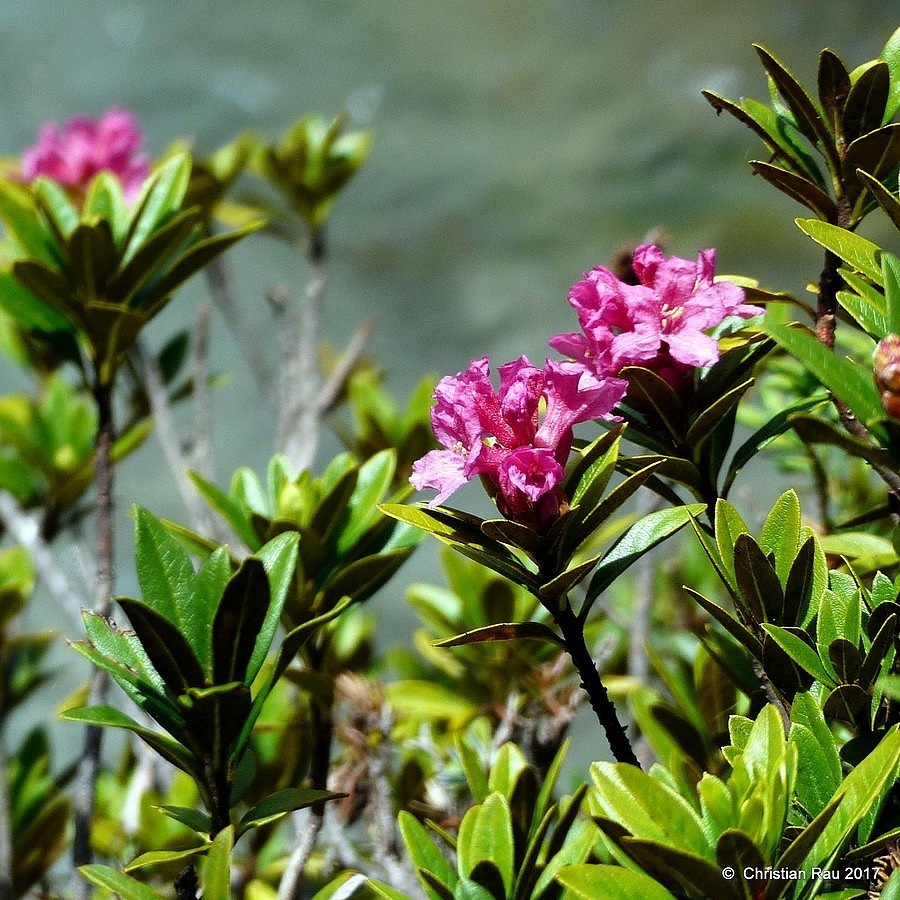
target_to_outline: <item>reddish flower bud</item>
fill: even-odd
[[[876,347],[873,357],[873,378],[881,393],[881,400],[883,408],[890,416],[900,418],[900,335],[894,334],[888,334]]]

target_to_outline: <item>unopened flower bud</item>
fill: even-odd
[[[900,418],[900,335],[894,334],[888,334],[876,347],[873,357],[873,378],[881,393],[881,400],[883,408],[890,416]]]

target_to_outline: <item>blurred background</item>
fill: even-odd
[[[348,112],[354,125],[374,129],[371,159],[339,200],[329,223],[330,271],[323,325],[323,339],[342,348],[363,318],[375,319],[370,352],[390,374],[389,387],[403,399],[425,373],[452,373],[486,353],[498,364],[523,353],[540,363],[550,334],[575,327],[564,293],[582,272],[658,226],[670,233],[668,251],[693,258],[701,247],[719,247],[719,271],[756,276],[765,286],[799,292],[818,275],[821,254],[791,223],[803,211],[750,174],[745,162],[763,152],[755,136],[728,117],[717,118],[699,92],[706,87],[730,97],[766,95],[766,82],[750,42],[763,43],[807,84],[814,84],[817,53],[829,45],[852,67],[877,55],[898,23],[896,0],[852,4],[830,0],[650,3],[633,0],[263,0],[147,0],[3,0],[0,4],[0,155],[15,155],[34,140],[42,122],[124,106],[137,114],[153,155],[183,136],[204,156],[249,128],[272,140],[302,114]],[[213,368],[230,376],[214,396],[214,436],[220,483],[240,464],[262,471],[273,449],[274,415],[260,398],[222,321],[214,322]],[[302,255],[254,236],[225,257],[235,290],[262,346],[273,346],[276,337],[264,294],[279,283],[299,299],[309,274]],[[153,438],[121,468],[118,485],[119,593],[133,592],[130,504],[138,501],[158,515],[184,518]],[[426,547],[374,604],[384,621],[379,634],[402,635],[402,588],[410,579],[434,577],[433,547]],[[198,277],[148,329],[151,344],[188,325],[206,285]],[[7,365],[0,369],[0,391],[26,390],[28,379]],[[319,466],[338,446],[336,441],[321,447]],[[54,622],[67,634],[77,633],[75,622]]]

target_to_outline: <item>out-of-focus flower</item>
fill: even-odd
[[[410,481],[418,489],[436,488],[438,493],[429,506],[442,504],[453,492],[476,475],[482,476],[501,513],[511,519],[540,529],[557,515],[566,499],[561,488],[565,464],[572,445],[574,424],[607,416],[624,395],[627,383],[612,377],[583,384],[582,373],[570,365],[547,360],[544,369],[537,369],[524,356],[499,367],[500,387],[498,392],[491,383],[489,358],[474,359],[466,372],[443,378],[437,386],[431,416],[434,433],[444,449],[431,451],[415,463]]]
[[[881,401],[886,414],[896,418],[900,418],[900,335],[894,334],[888,334],[876,347],[873,357],[873,377],[876,385],[881,393]]]
[[[553,348],[575,360],[590,374],[600,378],[618,375],[625,366],[639,366],[652,369],[677,386],[693,368],[712,365],[719,357],[717,341],[705,332],[719,325],[728,316],[747,318],[764,313],[763,309],[743,303],[745,292],[738,286],[727,281],[714,282],[716,250],[710,249],[701,251],[696,262],[676,257],[666,259],[661,249],[654,245],[642,245],[634,251],[633,268],[639,284],[626,284],[607,268],[597,265],[568,291],[568,299],[578,315],[583,332],[557,335],[548,341]]]
[[[112,108],[99,119],[79,116],[71,119],[60,128],[53,121],[42,125],[37,143],[23,152],[21,160],[21,177],[28,183],[41,176],[49,178],[78,193],[83,193],[94,176],[102,171],[109,171],[120,179],[126,199],[134,199],[149,171],[149,156],[140,152],[143,141],[143,134],[134,117],[125,110]]]

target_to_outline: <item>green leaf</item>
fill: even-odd
[[[759,175],[783,193],[807,207],[821,219],[825,221],[833,221],[837,216],[837,206],[828,194],[811,179],[763,161],[753,160],[750,164],[754,173]]]
[[[765,69],[793,114],[797,127],[814,146],[818,145],[828,161],[830,171],[840,172],[840,163],[834,143],[834,138],[829,132],[822,117],[813,100],[787,69],[770,52],[760,45],[753,45]]]
[[[566,646],[561,638],[545,624],[536,622],[527,622],[523,623],[498,623],[471,630],[443,640],[432,642],[434,647],[452,647],[478,643],[516,640],[533,639],[552,642],[560,646]]]
[[[815,650],[811,647],[801,638],[782,627],[769,623],[763,623],[762,627],[793,661],[820,682],[828,686],[833,686],[835,681],[825,668]]]
[[[177,153],[164,162],[145,182],[139,195],[134,204],[131,221],[123,242],[124,247],[122,260],[126,265],[149,237],[181,204],[189,181],[191,166],[191,160],[187,153]]]
[[[876,201],[897,229],[900,230],[900,200],[893,194],[877,179],[862,169],[858,169],[855,174],[860,181],[872,195]]]
[[[67,240],[78,226],[80,218],[79,214],[66,191],[56,181],[40,176],[32,184],[32,189],[39,205],[46,215],[52,227],[60,238]]]
[[[763,525],[759,542],[763,553],[767,555],[771,552],[775,554],[775,568],[781,583],[785,583],[792,565],[796,557],[800,541],[801,512],[799,499],[794,489],[789,489],[780,496],[772,507]]]
[[[514,854],[513,832],[508,801],[499,791],[493,791],[483,803],[468,809],[460,825],[457,844],[458,866],[462,878],[469,878],[481,861],[490,860],[499,871],[507,897],[512,885]]]
[[[54,306],[49,305],[29,290],[9,272],[0,272],[0,307],[11,317],[25,329],[35,329],[46,332],[71,332],[74,324]]]
[[[286,532],[275,537],[255,554],[262,563],[270,588],[270,600],[247,666],[244,678],[245,683],[252,684],[264,663],[277,631],[285,601],[293,579],[297,558],[297,549],[300,536],[295,532]]]
[[[199,687],[205,683],[205,675],[193,650],[175,625],[153,608],[138,600],[126,597],[116,597],[116,601],[125,612],[147,656],[169,689],[176,695],[183,693],[189,687]]]
[[[255,828],[284,816],[288,813],[330,800],[346,797],[347,793],[339,793],[328,791],[299,788],[288,788],[277,791],[255,804],[242,816],[238,826],[238,837],[250,828]]]
[[[344,554],[357,543],[369,526],[376,509],[377,504],[390,488],[396,467],[396,451],[389,449],[376,454],[360,467],[356,487],[348,504],[349,517],[337,541],[337,554]]]
[[[198,763],[187,749],[168,736],[142,726],[128,716],[109,706],[102,705],[93,707],[67,710],[60,714],[63,720],[126,729],[137,735],[166,760],[193,777],[199,777]]]
[[[757,625],[765,621],[781,621],[783,613],[784,599],[783,589],[775,572],[763,551],[750,535],[740,533],[735,544],[734,562],[736,582],[743,602],[745,612],[749,620]]]
[[[125,866],[125,871],[130,872],[162,865],[167,865],[171,866],[177,863],[181,864],[178,868],[182,868],[185,862],[191,861],[207,852],[209,844],[205,843],[195,847],[178,850],[153,851],[142,853]]]
[[[634,524],[628,530],[605,555],[590,582],[581,616],[599,595],[624,571],[646,552],[679,530],[690,521],[692,516],[701,514],[706,508],[706,504],[694,503],[672,509],[659,510],[644,517]]]
[[[894,784],[900,757],[900,732],[895,725],[873,751],[847,775],[839,791],[841,798],[839,806],[807,856],[802,867],[807,871],[814,866],[828,867],[828,863],[835,859],[864,819],[874,820],[881,807],[886,793]],[[859,834],[861,842],[868,840],[869,834]]]
[[[153,888],[129,876],[110,867],[98,864],[90,864],[79,867],[79,872],[88,880],[99,887],[113,891],[123,900],[159,900],[159,896]]]
[[[226,520],[238,536],[251,551],[260,549],[261,543],[250,523],[250,519],[244,506],[223,491],[219,487],[205,479],[196,472],[189,471],[187,475],[207,503]]]
[[[146,605],[178,628],[192,649],[201,647],[204,643],[203,634],[208,631],[210,622],[199,617],[195,599],[196,589],[196,574],[187,553],[152,514],[140,506],[134,506],[136,565],[138,579]]]
[[[890,78],[890,90],[885,112],[884,122],[891,121],[900,108],[900,28],[898,28],[888,40],[880,55],[887,64]]]
[[[833,445],[854,456],[859,457],[877,465],[891,466],[891,456],[883,448],[876,447],[850,435],[828,421],[801,413],[790,416],[790,424],[800,438],[807,443],[821,443]]]
[[[900,334],[900,259],[891,253],[885,253],[882,258],[882,262],[887,310],[887,333]]]
[[[237,681],[247,683],[248,668],[270,605],[270,588],[264,566],[258,558],[247,557],[226,585],[212,624],[214,682],[224,684]],[[266,646],[263,655],[269,650]]]
[[[557,872],[556,880],[578,900],[674,900],[674,896],[666,888],[646,874],[617,866],[598,864],[567,865]]]
[[[827,48],[820,52],[817,76],[818,95],[821,105],[826,115],[826,119],[831,132],[837,134],[846,101],[851,89],[851,82],[848,70],[842,60],[831,50]]]
[[[421,871],[428,871],[453,891],[458,880],[458,875],[446,859],[426,830],[408,811],[401,810],[398,817],[399,828],[406,848],[420,881],[431,900],[441,900],[440,895],[431,888],[422,878]]]
[[[621,763],[595,762],[589,767],[596,789],[595,797],[603,814],[637,838],[654,841],[691,854],[705,856],[712,862],[712,854],[698,815],[688,802],[671,788],[636,767]],[[665,816],[660,816],[660,810],[666,810]]]
[[[815,219],[796,219],[796,225],[807,235],[877,284],[882,286],[881,250],[876,244],[846,229]]]
[[[155,807],[172,819],[184,825],[199,834],[208,836],[212,830],[211,816],[197,808],[166,805]]]
[[[809,332],[799,328],[769,323],[764,328],[779,345],[802,363],[826,387],[850,406],[860,420],[867,425],[884,417],[878,393],[871,376],[871,371],[827,349]]]
[[[859,73],[852,85],[842,114],[842,127],[845,140],[848,145],[857,138],[879,128],[883,122],[888,98],[890,77],[887,64],[874,60]]]
[[[208,852],[204,869],[204,895],[211,897],[228,897],[231,893],[231,858],[234,840],[234,826],[228,826],[220,831],[214,838]]]

